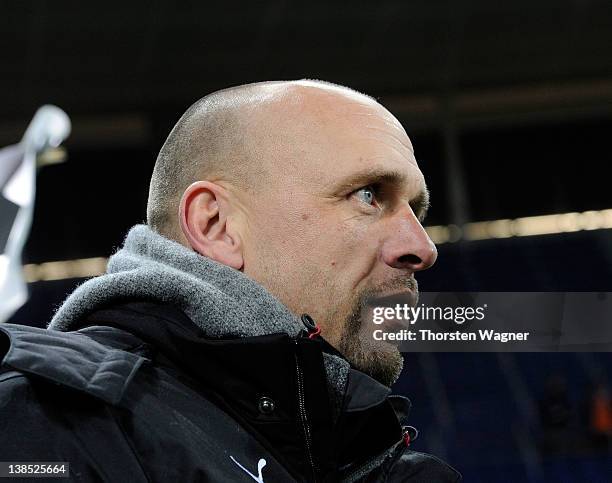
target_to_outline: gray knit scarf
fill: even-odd
[[[173,304],[185,312],[196,325],[210,338],[245,337],[279,333],[285,333],[294,338],[304,327],[297,316],[259,284],[239,271],[219,263],[164,237],[145,225],[136,225],[129,232],[122,247],[110,258],[106,274],[86,281],[71,294],[57,311],[50,324],[48,329],[72,330],[82,318],[100,308],[107,307],[114,302],[134,298]],[[349,367],[347,362],[335,356],[323,354],[334,412],[338,411],[348,377]]]

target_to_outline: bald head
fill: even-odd
[[[321,81],[303,80],[299,81],[278,81],[249,84],[215,92],[199,100],[188,109],[176,124],[161,149],[156,162],[150,185],[147,213],[148,224],[163,235],[175,239],[181,239],[177,215],[179,202],[185,189],[195,181],[205,179],[213,182],[223,180],[242,190],[249,191],[258,189],[274,173],[292,168],[281,160],[291,158],[289,151],[300,151],[306,142],[317,143],[307,131],[315,124],[325,123],[325,107],[330,108],[334,98],[353,102],[378,105],[372,98],[348,88]]]
[[[427,192],[423,176],[415,160],[411,142],[398,120],[372,98],[347,88],[318,81],[295,81],[252,84],[213,93],[194,104],[177,123],[160,152],[151,183],[148,212],[150,226],[208,258],[240,271],[266,288],[295,314],[308,313],[320,324],[324,338],[356,366],[387,385],[395,379],[403,361],[396,347],[374,341],[367,331],[371,326],[360,314],[369,298],[417,290],[412,274],[433,264],[437,252],[420,223],[427,205]]]

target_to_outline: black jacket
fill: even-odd
[[[411,451],[404,442],[402,424],[410,404],[405,398],[389,397],[389,389],[352,368],[338,418],[328,393],[322,353],[336,351],[320,338],[301,337],[294,340],[282,334],[226,340],[208,340],[184,313],[172,306],[136,301],[95,312],[81,322],[82,328],[75,332],[63,332],[6,324],[0,326],[0,448],[1,461],[69,461],[71,478],[76,481],[155,481],[165,482],[210,481],[218,482],[363,481],[456,482],[461,478],[456,471],[434,457]]]

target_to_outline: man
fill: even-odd
[[[428,203],[427,190],[408,137],[398,121],[374,100],[349,89],[316,80],[251,84],[213,93],[194,104],[177,123],[161,150],[151,179],[146,225],[134,227],[108,265],[108,273],[83,284],[62,304],[46,332],[12,326],[4,329],[8,350],[0,390],[1,423],[3,460],[68,461],[74,479],[118,481],[458,481],[460,475],[436,458],[407,449],[413,434],[404,423],[409,403],[405,398],[389,396],[389,387],[401,373],[402,359],[398,349],[365,336],[362,308],[374,297],[403,293],[416,296],[415,272],[433,265],[437,251],[420,224]]]

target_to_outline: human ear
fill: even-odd
[[[197,181],[190,185],[184,192],[179,205],[179,220],[182,232],[193,249],[202,255],[208,257],[238,270],[242,269],[244,263],[242,238],[234,226],[233,213],[227,190],[219,185],[209,181]]]

